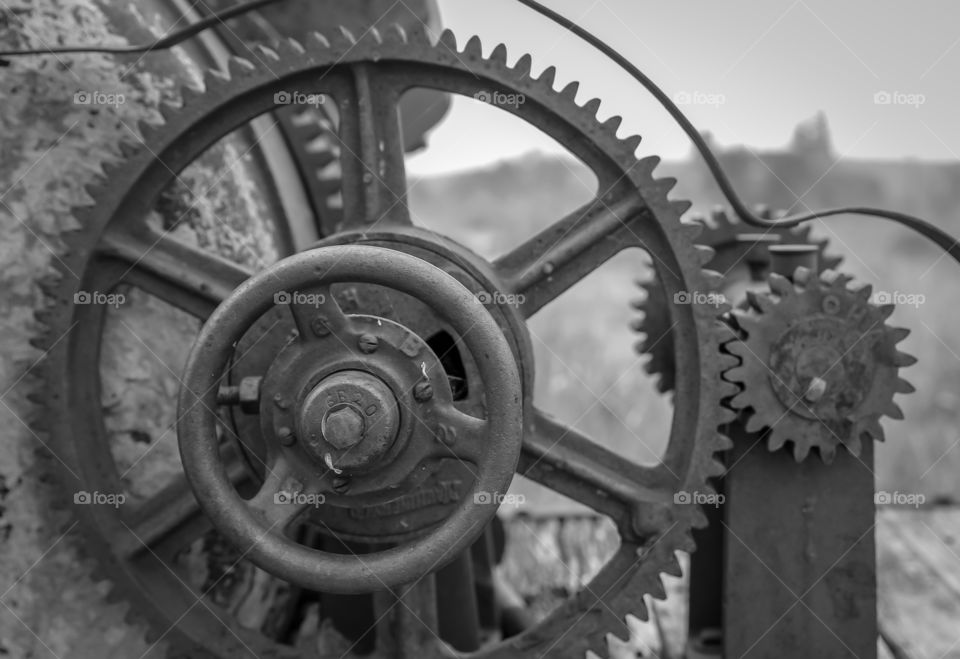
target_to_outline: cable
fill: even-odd
[[[158,50],[168,49],[226,20],[249,12],[264,6],[278,2],[283,0],[254,0],[234,5],[220,12],[214,13],[210,16],[148,44],[144,45],[117,47],[105,47],[73,45],[39,49],[29,49],[0,51],[0,58],[16,56],[83,53],[124,54],[147,53]]]
[[[871,216],[890,220],[914,230],[934,242],[960,264],[960,243],[947,233],[925,220],[900,212],[857,206],[834,208],[775,219],[764,219],[755,215],[740,198],[718,160],[701,134],[666,93],[644,73],[615,49],[571,20],[533,0],[516,0],[522,4],[561,26],[603,53],[626,71],[649,92],[681,127],[702,157],[724,196],[740,219],[749,224],[760,227],[793,227],[810,220],[845,214]]]

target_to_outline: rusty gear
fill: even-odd
[[[761,230],[746,226],[723,207],[713,209],[709,219],[699,214],[690,218],[704,225],[705,229],[698,239],[698,243],[711,247],[716,252],[706,266],[728,277],[733,274],[746,277],[747,265],[745,255],[757,244],[759,235],[775,237],[777,244],[815,244],[819,246],[820,270],[835,269],[842,261],[842,257],[826,254],[828,243],[826,239],[810,241],[810,224],[794,228],[772,227]],[[644,366],[649,375],[659,376],[656,381],[658,390],[666,394],[674,389],[676,376],[674,352],[669,307],[658,279],[653,277],[636,283],[645,295],[632,302],[633,307],[642,312],[642,316],[631,323],[631,328],[645,337],[635,344],[637,353],[650,355]],[[758,215],[769,219],[770,213],[764,209],[758,209]]]
[[[269,106],[269,99],[286,82],[316,80],[316,73],[338,67],[388,65],[393,73],[406,66],[418,74],[411,81],[474,96],[478,85],[523,93],[527,103],[512,111],[560,136],[583,156],[592,157],[612,183],[611,190],[642,197],[643,205],[635,230],[647,226],[680,284],[692,290],[716,291],[720,278],[701,269],[712,253],[692,243],[701,227],[680,221],[689,203],[667,200],[675,180],[653,178],[659,158],[635,159],[639,137],[618,138],[619,117],[598,123],[599,100],[577,105],[575,84],[556,92],[552,67],[535,79],[530,75],[531,57],[523,56],[510,68],[503,44],[484,57],[477,37],[459,49],[452,33],[446,30],[434,44],[423,31],[390,30],[382,36],[372,28],[359,41],[347,32],[326,38],[317,34],[304,45],[288,41],[258,53],[270,66],[259,67],[234,57],[227,75],[207,75],[204,94],[186,88],[183,107],[165,109],[163,124],[141,126],[144,144],[124,147],[124,163],[104,165],[104,175],[89,189],[95,205],[76,209],[80,228],[63,236],[66,250],[57,264],[61,278],[44,282],[47,305],[36,315],[44,330],[37,344],[48,353],[43,365],[45,413],[43,427],[56,453],[88,489],[95,490],[111,467],[99,407],[88,392],[97,392],[97,358],[103,317],[79,312],[72,302],[79,286],[91,276],[105,249],[102,240],[109,231],[136,228],[139,213],[158,195],[166,179],[231,128]],[[646,616],[645,594],[665,598],[660,573],[680,574],[676,550],[694,551],[691,531],[707,523],[699,506],[676,500],[677,491],[713,492],[708,480],[724,472],[714,455],[731,444],[716,428],[735,417],[719,403],[736,392],[720,375],[735,362],[719,348],[731,334],[720,318],[728,306],[693,305],[677,312],[683,321],[677,339],[684,347],[684,359],[677,380],[677,409],[665,460],[671,465],[664,470],[638,467],[629,473],[649,476],[658,500],[634,505],[632,519],[620,519],[621,547],[588,586],[523,635],[468,656],[524,657],[531,656],[581,657],[589,650],[608,655],[608,634],[627,634],[626,615]],[[96,577],[112,582],[112,598],[130,601],[132,613],[171,643],[174,656],[229,657],[252,651],[263,657],[299,657],[299,651],[237,624],[225,610],[220,615],[179,584],[159,557],[138,563],[128,559],[130,529],[109,506],[73,507]],[[194,295],[230,294],[228,284],[237,273],[232,269],[213,273],[220,278],[189,292]],[[622,460],[605,464],[601,455],[597,469],[625,469]],[[522,468],[521,473],[533,471],[537,461]],[[136,254],[116,254],[136,262]],[[167,159],[158,167],[157,153]]]
[[[901,410],[893,401],[894,393],[910,393],[915,389],[898,375],[900,368],[915,363],[915,359],[895,348],[910,332],[884,324],[896,307],[891,304],[880,306],[871,303],[871,286],[850,286],[851,278],[830,270],[817,276],[799,267],[792,281],[775,273],[769,276],[770,293],[748,293],[749,309],[733,311],[734,323],[743,336],[727,344],[726,349],[742,361],[724,375],[743,388],[730,402],[732,408],[747,411],[746,430],[752,433],[767,429],[767,445],[772,452],[791,441],[795,460],[802,461],[814,447],[829,464],[841,443],[854,455],[860,454],[862,438],[884,440],[880,417],[903,418]]]

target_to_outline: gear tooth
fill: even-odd
[[[775,304],[767,295],[753,291],[747,291],[746,296],[751,307],[762,313],[769,313],[774,310]]]
[[[603,122],[602,129],[611,135],[616,137],[621,126],[623,118],[618,115],[613,115]]]
[[[904,420],[904,415],[902,410],[897,404],[890,400],[884,408],[884,413],[889,417],[896,420]]]
[[[743,410],[751,406],[751,398],[749,390],[744,390],[730,399],[729,404],[731,407],[737,410]]]
[[[325,35],[317,31],[311,31],[308,36],[311,44],[324,49],[328,49],[331,47],[331,43]]]
[[[795,293],[793,285],[789,279],[776,273],[771,273],[768,278],[768,283],[771,290],[781,297],[793,296]]]
[[[709,478],[714,478],[722,476],[726,470],[724,465],[719,461],[715,459],[710,459],[707,463],[706,473],[707,472]]]
[[[47,402],[47,398],[42,392],[38,391],[31,391],[26,394],[27,400],[37,405],[43,405]]]
[[[638,149],[642,141],[642,137],[639,135],[632,135],[627,137],[622,140],[625,148],[631,153],[635,153]]]
[[[145,143],[153,141],[157,133],[158,125],[149,122],[143,119],[142,119],[137,122],[137,132],[138,130],[140,140]]]
[[[122,158],[129,160],[137,155],[140,151],[140,147],[136,144],[124,140],[119,143],[119,150]],[[188,97],[191,101],[193,99],[187,96],[186,90],[191,88],[185,86],[181,93],[184,98],[184,103],[188,103]]]
[[[265,59],[271,60],[275,62],[280,60],[279,54],[273,49],[263,44],[254,44],[254,51]]]
[[[231,79],[236,79],[256,70],[255,66],[248,60],[235,55],[228,58],[228,72]]]
[[[532,67],[532,55],[524,53],[517,61],[514,66],[513,71],[518,77],[527,78],[530,76]]]
[[[639,311],[643,311],[645,306],[646,299],[642,298],[634,298],[629,303],[631,307],[635,310]]]
[[[374,25],[369,28],[368,29],[361,38],[364,39],[369,39],[373,41],[375,45],[382,45],[383,41],[383,38],[378,28]]]
[[[696,254],[696,261],[699,265],[704,266],[710,262],[715,256],[716,250],[711,247],[704,245],[694,245],[694,249]]]
[[[723,372],[722,376],[728,383],[741,383],[745,382],[747,375],[747,367],[738,365]],[[741,405],[735,405],[740,410],[743,406]]]
[[[413,25],[409,31],[398,23],[393,23],[388,25],[384,33],[381,35],[384,43],[405,44],[410,43],[413,37],[412,32],[416,29]],[[423,24],[418,21],[415,21],[417,28]]]
[[[555,66],[549,66],[542,72],[537,80],[547,87],[554,88],[557,70]]]
[[[579,81],[572,81],[561,90],[560,95],[564,98],[574,103],[579,89],[580,85]]]
[[[718,433],[716,436],[716,451],[729,451],[734,447],[734,443],[727,434]],[[731,422],[737,417],[737,414],[731,410],[724,408],[729,414]],[[723,470],[726,470],[725,465]]]
[[[868,283],[864,283],[854,286],[851,290],[855,297],[857,299],[863,302],[868,302],[873,294],[873,286]]]
[[[652,156],[648,156],[638,160],[635,166],[635,170],[645,177],[652,177],[655,170],[662,160],[659,156],[654,155]]]
[[[656,179],[655,184],[658,191],[665,197],[673,190],[677,183],[677,179],[673,177],[663,177],[665,178]]]
[[[681,230],[687,239],[694,241],[704,232],[704,225],[694,219],[689,221],[683,221],[681,224]]]
[[[865,420],[865,424],[864,431],[877,441],[885,441],[885,434],[882,425],[876,416],[872,416]]]
[[[880,313],[881,320],[885,320],[893,314],[896,309],[896,304],[884,304],[876,307]]]
[[[912,365],[916,363],[917,359],[911,355],[900,351],[898,351],[894,358],[894,365],[898,367],[907,367]]]
[[[338,40],[344,42],[350,46],[355,46],[357,43],[357,39],[353,33],[347,27],[340,25],[342,26],[338,26]]]
[[[643,320],[644,319],[634,318],[629,323],[629,328],[634,332],[640,333],[644,331],[645,326]],[[638,352],[644,352],[641,348],[639,342],[636,347],[637,347]]]
[[[689,532],[684,532],[678,544],[678,550],[688,553],[692,553],[696,551],[696,543]]]
[[[468,40],[463,51],[463,55],[470,57],[474,57],[478,59],[482,59],[482,43],[478,35],[473,35]]]
[[[599,111],[601,104],[601,100],[598,98],[593,98],[583,105],[582,108],[584,112],[594,117],[596,117]]]
[[[678,216],[678,217],[682,217],[692,206],[692,202],[688,200],[670,200],[670,205],[673,210]]]
[[[907,328],[889,328],[887,331],[889,336],[894,344],[899,343],[906,339],[910,334],[910,330]]]
[[[768,424],[757,414],[755,413],[749,417],[745,426],[746,431],[750,433],[755,433],[759,432],[765,428]]]
[[[718,290],[722,285],[724,281],[723,275],[718,272],[707,269],[702,270],[703,277],[707,285],[710,290]]]
[[[438,44],[447,48],[452,52],[456,53],[458,50],[457,40],[455,34],[449,29],[444,29],[441,33],[438,42]]]
[[[738,394],[740,390],[737,384],[729,382],[720,381],[718,385],[720,396],[723,398],[728,398]]]
[[[908,381],[902,378],[897,378],[895,382],[894,389],[895,393],[907,394],[914,393],[916,390],[914,386]]]
[[[855,457],[859,458],[862,453],[862,438],[866,437],[867,441],[871,441],[870,436],[865,436],[863,432],[858,431],[844,444],[849,452]]]
[[[503,43],[499,43],[494,49],[491,54],[490,59],[492,61],[505,66],[507,61],[508,54],[506,45]]]
[[[289,53],[295,56],[303,56],[307,51],[306,46],[298,40],[291,37],[279,40],[277,46],[283,54]],[[329,47],[329,43],[324,38],[325,47]]]
[[[711,219],[715,227],[719,227],[723,225],[727,225],[735,223],[731,219],[725,207],[719,205],[712,207],[711,214]]]
[[[819,447],[819,454],[824,464],[831,465],[836,457],[837,449],[833,444],[821,444]],[[859,439],[855,440],[851,438],[850,442],[847,444],[847,448],[855,455],[859,455]],[[857,446],[857,450],[854,453],[853,446],[855,442]],[[803,458],[797,458],[798,463]],[[796,445],[795,443],[795,459],[796,457]]]

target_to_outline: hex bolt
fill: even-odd
[[[349,488],[350,482],[348,478],[342,477],[335,477],[332,482],[332,486],[335,492],[342,494],[346,492]]]
[[[811,380],[804,397],[808,402],[815,403],[819,401],[823,396],[826,390],[827,382],[823,379],[819,377],[813,377]]]
[[[367,333],[360,336],[358,340],[358,346],[362,353],[369,354],[375,352],[379,347],[379,338],[372,334]]]
[[[289,401],[286,400],[281,393],[276,393],[273,398],[275,405],[279,408],[283,410],[288,409],[290,405]]]
[[[424,402],[431,399],[433,395],[433,389],[431,383],[428,381],[421,381],[416,384],[414,388],[414,396],[417,401]]]
[[[281,445],[286,446],[290,446],[296,442],[296,438],[292,431],[289,427],[284,426],[279,429],[277,434]]]

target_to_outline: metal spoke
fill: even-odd
[[[300,489],[300,485],[292,476],[292,470],[283,458],[277,458],[267,469],[266,478],[259,491],[246,503],[262,521],[265,527],[280,533],[304,510],[308,507],[310,498],[308,494]]]
[[[518,471],[522,475],[582,503],[599,512],[617,518],[627,509],[634,510],[647,504],[662,505],[673,501],[673,483],[669,475],[658,469],[640,466],[597,444],[576,430],[535,409],[532,427],[525,435]]]
[[[596,199],[548,227],[496,261],[494,267],[506,292],[524,296],[520,307],[525,317],[529,317],[621,250],[638,244],[638,240],[626,223],[644,211],[642,201],[637,197],[627,197],[611,203]]]
[[[487,429],[487,421],[462,412],[449,403],[436,405],[434,411],[435,419],[431,424],[431,431],[435,440],[432,445],[432,458],[454,458],[477,465],[482,457]]]
[[[412,585],[374,593],[373,597],[374,613],[376,621],[376,648],[380,654],[398,659],[429,659],[454,656],[438,638],[438,617],[436,601],[436,580],[434,574],[428,574]]]
[[[405,167],[405,153],[398,109],[400,90],[389,84],[383,76],[377,74],[374,66],[368,63],[360,63],[351,67],[353,92],[352,97],[340,99],[341,109],[340,139],[342,144],[343,200],[343,229],[390,225],[410,225],[410,219],[407,207],[407,183]]]
[[[121,261],[128,266],[118,272],[119,283],[128,283],[137,286],[177,307],[204,319],[244,281],[253,274],[244,268],[218,256],[184,244],[172,238],[149,231],[139,232],[113,229],[107,231],[98,247],[100,255]]]
[[[306,291],[286,291],[278,294],[277,299],[278,303],[289,305],[300,336],[302,340],[311,340],[315,338],[322,338],[331,334],[340,335],[349,330],[350,322],[332,293],[330,286],[319,286]]]

